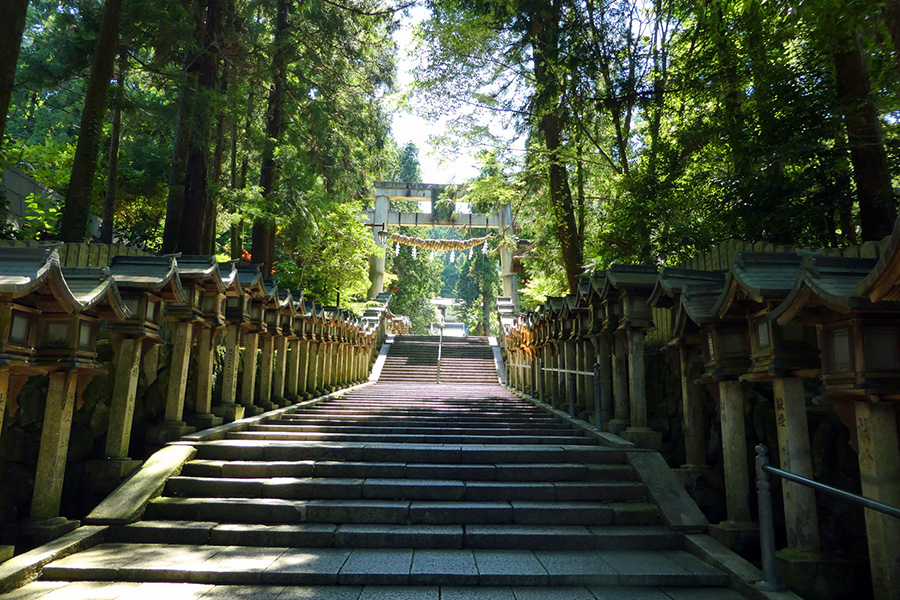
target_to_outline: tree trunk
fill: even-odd
[[[561,248],[562,260],[566,273],[570,293],[577,293],[578,283],[583,261],[583,250],[577,227],[575,211],[566,167],[561,155],[563,148],[561,138],[563,123],[560,115],[559,96],[560,84],[552,70],[559,53],[559,37],[560,7],[555,0],[543,4],[533,16],[532,24],[531,41],[533,52],[535,86],[536,90],[534,101],[538,120],[537,127],[543,138],[547,154],[549,186],[549,198]]]
[[[123,49],[119,56],[119,72],[117,80],[117,89],[113,101],[114,109],[112,127],[110,139],[106,189],[101,227],[100,242],[109,244],[113,243],[113,229],[117,189],[117,182],[118,160],[121,131],[122,106],[124,98],[124,83],[126,64],[126,54]]]
[[[893,43],[896,61],[900,64],[900,0],[884,0],[882,8],[885,21]]]
[[[217,82],[219,57],[217,47],[222,28],[224,5],[223,0],[206,0],[205,23],[202,27],[202,50],[196,60],[198,90],[193,108],[193,116],[189,135],[187,160],[185,170],[185,187],[182,218],[182,251],[188,254],[204,254],[204,230],[209,198],[209,158],[213,116],[212,102]]]
[[[8,0],[5,7],[3,17],[0,21],[0,149],[2,144],[6,120],[9,109],[14,82],[17,62],[20,50],[29,0]]]
[[[277,16],[274,43],[273,65],[274,79],[268,100],[266,132],[266,141],[263,153],[260,175],[261,194],[266,206],[271,207],[274,202],[274,189],[276,177],[275,149],[280,144],[283,128],[284,96],[286,84],[286,55],[284,47],[287,41],[287,32],[289,5],[289,0],[278,0]],[[274,224],[267,220],[258,219],[253,225],[252,242],[252,257],[254,263],[261,263],[264,277],[271,276],[274,259],[274,239],[275,231]]]
[[[87,232],[90,213],[91,197],[96,170],[104,119],[106,114],[109,83],[112,77],[121,21],[123,0],[106,0],[94,53],[91,73],[87,88],[71,175],[60,227],[60,240],[70,242],[80,242],[84,240]]]
[[[860,211],[861,231],[863,241],[879,240],[891,233],[896,215],[896,205],[893,193],[890,172],[876,109],[870,98],[871,88],[858,37],[854,35],[841,40],[833,53],[838,98],[842,108]]]

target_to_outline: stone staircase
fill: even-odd
[[[735,599],[741,597],[726,588],[726,575],[684,551],[682,536],[659,524],[657,510],[625,461],[625,451],[603,447],[497,385],[433,385],[407,379],[415,385],[382,382],[227,435],[224,439],[197,443],[198,454],[148,507],[141,522],[113,527],[104,544],[44,566],[44,581],[175,582],[222,586],[312,586],[313,595],[283,596],[303,598],[558,598]]]

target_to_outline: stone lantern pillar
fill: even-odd
[[[256,403],[257,366],[260,336],[268,332],[265,317],[270,297],[266,290],[258,265],[252,265],[245,267],[237,267],[242,287],[248,297],[247,311],[250,318],[243,329],[243,373],[240,402],[244,407],[246,416],[256,416],[265,410]]]
[[[35,367],[49,374],[49,383],[45,406],[30,517],[18,529],[18,533],[34,542],[44,543],[76,527],[79,523],[60,517],[61,496],[74,408],[81,403],[81,394],[93,376],[102,373],[96,363],[99,319],[121,320],[131,315],[118,292],[115,282],[105,269],[62,269],[63,281],[52,253],[46,258],[53,276],[46,276],[45,285],[33,288],[33,293],[49,295],[36,306],[56,306],[59,312],[42,311],[35,337],[36,348],[32,362]],[[43,278],[37,273],[33,273],[23,288]]]

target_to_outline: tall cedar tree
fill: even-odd
[[[8,0],[3,17],[0,21],[0,148],[2,148],[2,142],[14,84],[15,74],[26,18],[29,0]]]
[[[107,105],[107,98],[114,67],[121,21],[123,0],[107,0],[105,4],[93,58],[91,73],[86,93],[70,180],[60,224],[60,240],[68,242],[80,242],[84,240],[87,232],[93,186]]]
[[[276,180],[276,170],[275,151],[282,139],[284,116],[284,100],[287,74],[286,43],[288,30],[289,0],[278,0],[273,59],[273,83],[268,100],[266,131],[266,138],[260,170],[260,183],[262,198],[269,205],[274,198],[274,191]],[[271,221],[258,219],[253,225],[251,254],[253,262],[262,264],[262,274],[266,277],[271,275],[274,259],[275,226]]]

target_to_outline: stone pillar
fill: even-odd
[[[109,423],[105,451],[107,457],[113,459],[128,459],[135,401],[140,370],[142,339],[126,338],[120,339],[117,350],[115,368],[115,374],[109,416]]]
[[[587,406],[585,401],[586,393],[586,381],[585,377],[581,375],[577,375],[575,379],[576,383],[576,400],[577,412],[580,416],[586,410]],[[575,358],[575,363],[574,370],[581,371],[585,371],[584,367],[585,357],[585,352],[583,340],[576,338],[573,342]]]
[[[281,406],[285,406],[290,403],[285,399],[285,384],[287,360],[287,339],[283,336],[276,336],[274,339],[274,351],[275,353],[274,376],[272,388],[272,395],[275,402]]]
[[[617,434],[625,429],[629,424],[629,401],[627,379],[627,336],[625,331],[620,330],[615,332],[614,340],[613,375],[614,418],[609,421],[609,431]]]
[[[303,339],[299,341],[298,375],[297,376],[297,392],[298,398],[309,399],[308,392],[308,375],[310,351],[310,340]]]
[[[2,435],[6,407],[8,403],[10,374],[8,368],[0,369],[0,435]]]
[[[259,386],[258,395],[258,405],[266,411],[272,410],[275,406],[272,402],[273,373],[274,365],[274,336],[265,334],[262,338],[260,362]]]
[[[256,388],[256,370],[258,355],[258,350],[259,334],[255,332],[246,332],[244,336],[243,373],[241,396],[241,402],[244,406],[246,416],[254,416],[259,414],[264,411],[255,404]]]
[[[898,447],[897,416],[895,406],[888,403],[857,402],[855,406],[859,447],[858,455],[863,495],[892,506],[900,506],[900,451]],[[897,599],[900,588],[900,520],[865,508],[866,529],[874,596],[876,600]]]
[[[172,324],[172,334],[173,346],[165,412],[165,420],[171,422],[182,422],[184,399],[187,381],[191,342],[192,324],[186,321],[177,321]]]
[[[167,392],[167,397],[164,418],[163,422],[148,428],[146,440],[149,444],[158,445],[165,444],[182,436],[197,431],[195,427],[187,425],[183,418],[184,399],[186,390],[193,324],[186,321],[175,321],[171,325],[173,346]]]
[[[565,341],[565,370],[577,370],[577,357],[576,342],[572,340]],[[569,396],[570,392],[568,384],[569,380],[568,374],[561,374],[560,378],[563,384],[565,391],[564,395],[562,396],[563,408],[567,413],[569,409]],[[576,384],[576,416],[578,416],[577,400],[577,382]],[[575,380],[577,381],[578,377],[576,375]]]
[[[291,400],[295,402],[297,401],[299,389],[298,384],[300,361],[300,355],[301,339],[292,339],[289,343],[289,352],[286,366],[287,372],[286,388],[285,395]]]
[[[610,429],[608,424],[613,415],[613,402],[612,369],[611,361],[612,357],[610,339],[607,334],[602,333],[595,338],[597,346],[597,360],[600,368],[601,386],[601,400],[602,422],[606,424],[607,429]]]
[[[309,346],[308,367],[307,386],[308,398],[320,395],[319,362],[320,350],[321,342],[315,341],[311,341]]]
[[[682,346],[679,351],[683,412],[683,424],[685,443],[685,453],[686,467],[703,469],[707,468],[706,453],[706,443],[703,420],[703,403],[702,398],[703,390],[694,382],[699,374],[695,372],[698,365],[698,357],[696,352],[692,349]]]
[[[329,344],[323,341],[318,343],[318,357],[316,365],[317,367],[316,379],[318,395],[325,395],[327,392],[328,381],[326,377],[327,373],[327,366],[328,348]]]
[[[204,429],[216,426],[222,423],[223,419],[214,415],[212,411],[212,399],[214,356],[216,330],[210,327],[202,327],[197,348],[197,385],[196,414],[192,415],[184,420],[199,429]]]
[[[147,379],[148,384],[152,384],[156,379],[158,375],[159,357],[159,346],[154,344],[143,352],[142,359],[142,368]]]
[[[720,381],[719,385],[720,393],[720,414],[727,512],[727,520],[734,523],[750,523],[749,494],[749,478],[745,430],[744,407],[744,393],[743,384],[738,381]]]
[[[660,450],[662,443],[662,435],[648,427],[647,407],[644,360],[644,332],[639,330],[628,330],[629,348],[628,357],[630,396],[630,413],[631,425],[622,433],[623,437],[641,447]]]
[[[58,518],[65,471],[67,454],[76,394],[77,380],[77,371],[59,371],[50,374],[48,391],[46,401],[30,517],[36,520]]]
[[[237,395],[237,381],[239,354],[240,325],[236,324],[227,325],[225,336],[225,353],[222,376],[221,402],[213,408],[213,413],[222,418],[224,422],[232,422],[244,417],[244,407],[236,403]]]
[[[499,249],[503,295],[510,298],[516,307],[519,305],[517,275],[512,272],[512,263],[513,249],[502,245]],[[507,231],[513,235],[513,218],[511,204],[508,203],[499,209],[498,218],[501,231]]]
[[[780,460],[780,464],[782,469],[813,480],[813,470],[807,419],[805,396],[802,378],[778,378],[773,381]],[[814,490],[788,481],[782,481],[782,489],[788,545],[792,548],[805,552],[820,552],[819,528]]]
[[[373,226],[372,231],[373,241],[380,251],[379,253],[370,255],[370,266],[369,275],[371,284],[367,294],[369,299],[373,299],[380,293],[384,291],[383,285],[384,281],[385,263],[385,258],[384,254],[385,244],[377,233],[382,229]],[[373,224],[386,224],[389,213],[389,198],[386,196],[377,196],[375,202],[374,219]]]

